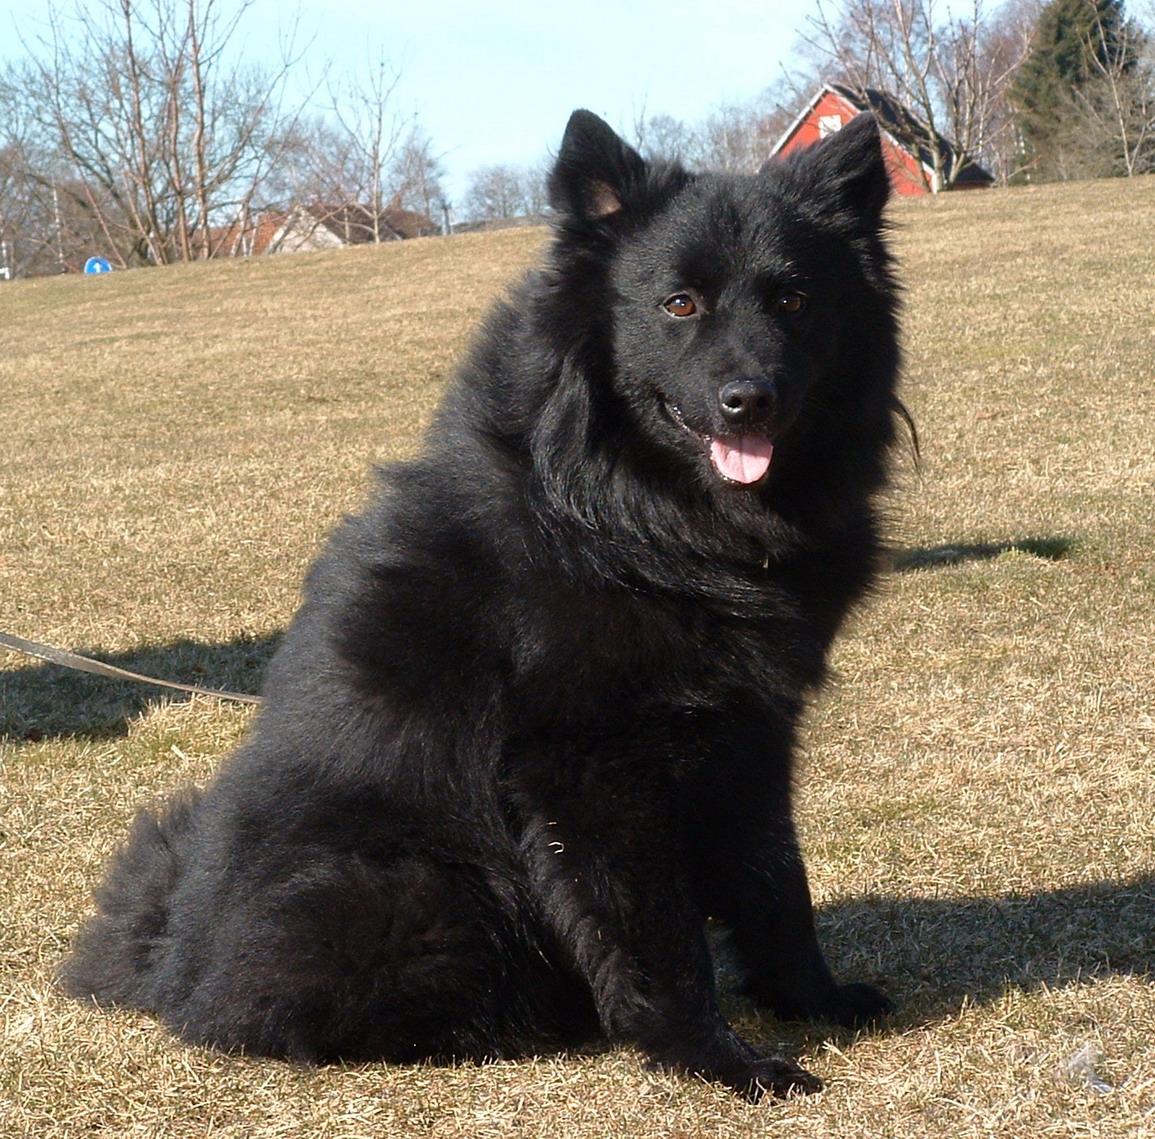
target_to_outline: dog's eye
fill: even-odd
[[[775,305],[777,311],[784,314],[793,315],[801,312],[806,307],[806,298],[798,293],[784,293],[777,298]]]
[[[663,303],[662,307],[672,316],[679,318],[686,318],[695,315],[698,311],[698,307],[691,295],[680,293],[667,298]]]

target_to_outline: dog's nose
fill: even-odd
[[[742,379],[729,382],[721,387],[718,396],[721,415],[728,424],[735,426],[752,426],[764,423],[771,417],[775,406],[775,393],[772,383],[764,380]]]

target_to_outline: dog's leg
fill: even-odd
[[[537,908],[574,966],[590,985],[603,1029],[610,1037],[637,1045],[654,1064],[720,1081],[755,1101],[764,1094],[819,1090],[821,1081],[781,1056],[763,1057],[732,1030],[718,1008],[703,918],[682,875],[671,797],[638,775],[637,756],[617,767],[592,763],[586,755],[581,785],[542,790],[539,766],[534,780],[526,780],[517,795],[524,825],[523,846]]]
[[[782,1019],[828,1020],[850,1027],[870,1022],[894,1010],[889,998],[871,985],[863,983],[837,984],[819,945],[805,868],[790,818],[782,816],[768,825],[761,840],[735,857],[740,860],[731,873],[731,913],[720,915],[731,927],[734,948],[747,975],[746,990]]]
[[[689,838],[689,865],[702,909],[729,927],[740,966],[745,974],[747,991],[783,1019],[827,1020],[850,1026],[875,1020],[894,1009],[889,999],[871,984],[836,982],[818,943],[807,876],[792,817],[790,766],[794,732],[788,718],[753,718],[728,721],[724,734],[715,737],[709,758],[683,791],[682,815]]]

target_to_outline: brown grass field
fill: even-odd
[[[821,1096],[749,1107],[717,1087],[649,1072],[628,1049],[459,1068],[363,1066],[314,1070],[183,1048],[146,1016],[107,1014],[62,1000],[51,981],[102,866],[138,805],[210,772],[246,727],[248,709],[72,674],[0,651],[0,1137],[537,1137],[621,1139],[763,1136],[818,1137],[1155,1136],[1155,370],[1155,179],[954,195],[893,208],[907,294],[905,395],[922,434],[922,465],[902,457],[891,504],[894,569],[837,649],[837,677],[811,716],[800,796],[805,840],[826,946],[840,974],[881,982],[901,1006],[891,1023],[862,1036],[773,1021],[734,998],[727,1008],[751,1039],[795,1052],[830,1084]],[[542,231],[512,231],[314,255],[0,284],[0,629],[173,678],[251,690],[321,537],[362,496],[370,463],[408,454],[469,332],[493,295],[541,249]]]

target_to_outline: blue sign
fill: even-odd
[[[104,274],[112,271],[112,267],[109,261],[102,257],[91,257],[85,262],[84,271],[85,275]]]

